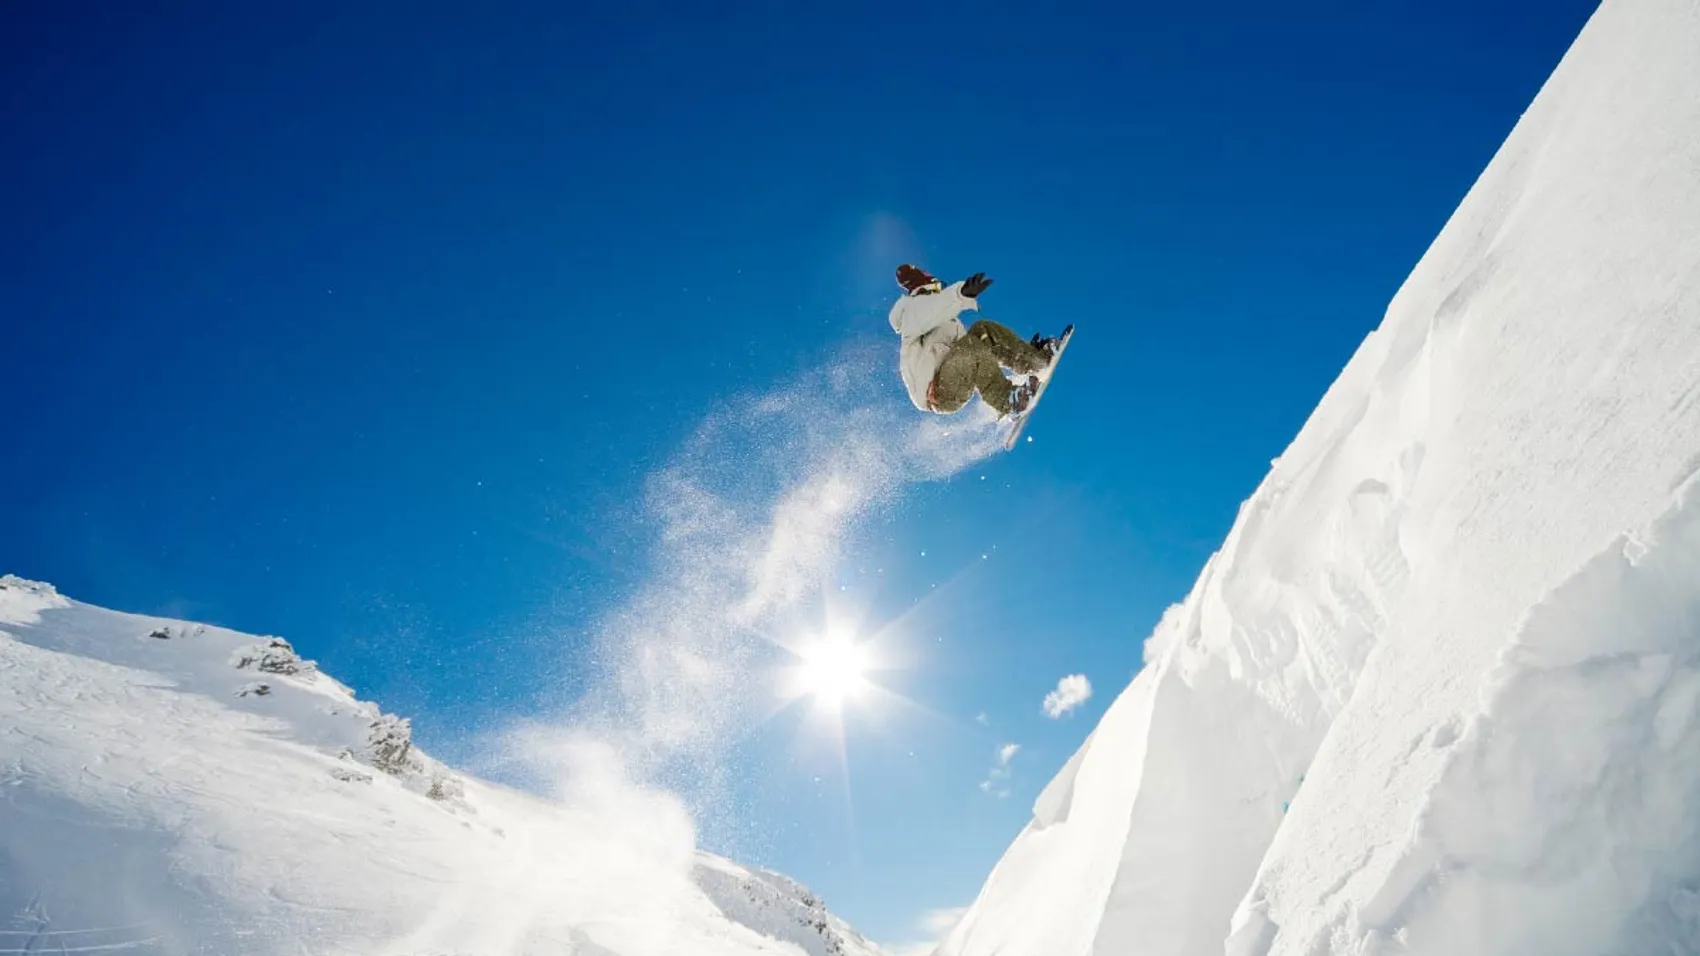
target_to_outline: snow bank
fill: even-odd
[[[1408,843],[1383,886],[1358,912],[1371,940],[1396,936],[1415,952],[1585,954],[1691,951],[1700,940],[1700,558],[1700,503],[1692,480],[1669,511],[1642,534],[1624,534],[1531,609],[1489,680],[1480,712],[1461,725],[1440,726],[1423,744],[1453,751]]]
[[[1300,433],[1250,500],[1188,598],[1168,614],[1147,643],[1147,665],[1058,779],[941,952],[946,954],[1453,953],[1693,951],[1700,946],[1692,817],[1698,786],[1689,727],[1696,577],[1684,504],[1671,497],[1700,467],[1700,56],[1700,6],[1690,0],[1610,0],[1598,12]],[[1621,535],[1652,527],[1628,551]]]
[[[555,763],[571,769],[559,801],[546,801],[452,773],[412,746],[405,720],[378,710],[298,656],[286,641],[182,622],[117,613],[66,600],[49,587],[7,577],[0,584],[0,952],[216,952],[233,956],[310,952],[411,956],[509,953],[614,956],[656,954],[871,956],[877,952],[801,888],[775,875],[759,882],[768,913],[810,913],[829,929],[811,944],[801,925],[726,906],[701,870],[737,871],[732,864],[695,852],[693,823],[678,798],[636,784],[598,763],[595,746],[566,747]]]
[[[37,623],[43,610],[68,606],[68,601],[58,594],[50,585],[25,580],[14,575],[8,574],[0,577],[0,624],[32,624]]]

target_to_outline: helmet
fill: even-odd
[[[938,280],[933,276],[917,266],[905,263],[896,268],[896,280],[907,292],[912,294],[924,288],[938,285]]]

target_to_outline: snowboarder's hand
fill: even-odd
[[[969,298],[976,298],[992,284],[993,280],[986,277],[984,273],[976,273],[963,281],[962,294]]]

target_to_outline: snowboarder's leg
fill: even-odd
[[[989,343],[971,334],[956,341],[941,363],[933,384],[933,406],[938,412],[949,413],[959,411],[977,391],[984,402],[1001,416],[1009,413],[1012,384],[1004,373],[998,357]]]
[[[967,328],[967,337],[986,344],[1000,363],[1021,374],[1027,374],[1041,370],[1049,364],[1050,356],[1005,326],[982,318]]]

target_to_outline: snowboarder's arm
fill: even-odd
[[[978,309],[977,300],[965,291],[966,281],[959,281],[944,289],[941,295],[950,301],[950,316],[954,317],[962,311]]]
[[[947,324],[957,317],[962,311],[977,309],[977,302],[962,293],[962,283],[958,282],[937,293],[911,296],[901,299],[892,311],[891,320],[894,330],[905,338],[916,338]]]

